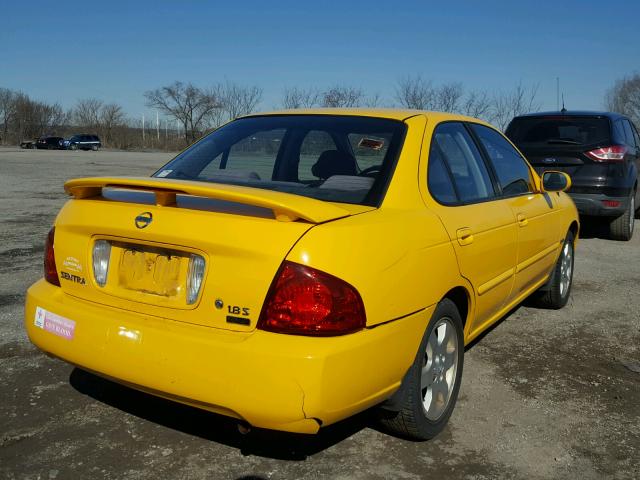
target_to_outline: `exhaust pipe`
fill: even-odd
[[[251,431],[251,425],[245,422],[239,422],[237,425],[238,430],[241,435],[246,435],[250,433]]]

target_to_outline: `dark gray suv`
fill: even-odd
[[[617,240],[628,240],[632,238],[636,211],[640,204],[638,196],[638,171],[640,167],[640,137],[633,123],[625,116],[608,112],[564,111],[537,113],[514,117],[505,133],[520,150],[539,173],[548,170],[559,170],[571,175],[572,186],[568,193],[573,198],[580,215],[610,217],[610,237]]]

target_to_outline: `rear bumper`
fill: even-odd
[[[400,320],[341,337],[317,338],[283,335],[256,330],[250,333],[231,332],[149,316],[80,300],[41,280],[28,289],[25,311],[25,327],[31,341],[42,350],[73,364],[127,385],[156,395],[243,420],[257,427],[303,433],[316,433],[321,425],[327,425],[348,417],[386,399],[396,390],[413,360],[426,325],[433,311],[432,307]],[[35,325],[36,306],[75,322],[71,340]]]
[[[610,196],[602,194],[594,194],[574,193],[568,192],[573,200],[580,215],[605,216],[616,217],[622,215],[628,207],[629,203],[629,196]],[[615,201],[619,202],[619,206],[608,206],[602,201]]]

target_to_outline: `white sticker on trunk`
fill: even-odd
[[[170,169],[167,169],[163,170],[156,175],[157,178],[163,178],[169,175],[174,170]]]
[[[76,323],[74,321],[48,311],[40,307],[36,307],[34,323],[36,327],[41,328],[55,335],[59,336],[68,340],[72,340],[74,336]]]

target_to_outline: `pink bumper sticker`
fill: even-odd
[[[75,321],[71,320],[39,307],[36,307],[34,325],[68,340],[73,339],[75,330]]]

